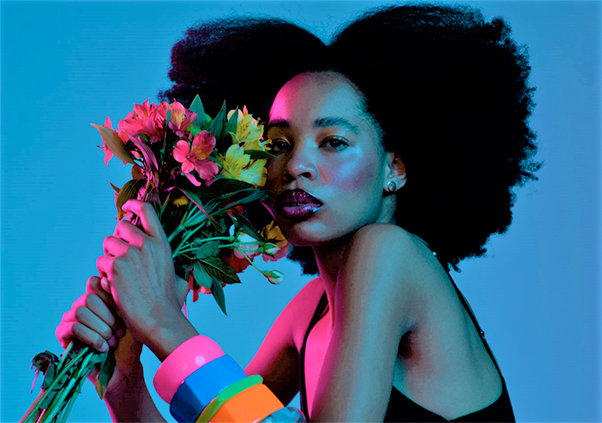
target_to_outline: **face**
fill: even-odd
[[[362,96],[344,76],[333,72],[302,73],[289,81],[280,89],[271,108],[267,134],[272,141],[272,153],[276,155],[268,162],[268,180],[265,187],[275,192],[271,205],[278,223],[287,239],[295,246],[314,246],[341,239],[370,223],[388,221],[383,190],[386,176],[390,171],[385,153],[380,140],[378,127],[364,111]]]

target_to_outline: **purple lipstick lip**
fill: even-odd
[[[296,189],[294,190],[286,190],[277,197],[276,202],[276,209],[281,216],[290,220],[301,220],[313,214],[323,206],[322,202],[305,191],[300,189]]]

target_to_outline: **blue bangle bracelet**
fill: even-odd
[[[186,378],[179,387],[174,396],[170,404],[170,412],[175,419],[179,422],[194,422],[209,403],[223,390],[234,383],[247,377],[243,369],[228,355],[224,355],[213,360],[207,363],[198,369]]]

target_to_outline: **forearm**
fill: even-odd
[[[104,400],[106,404],[113,422],[166,422],[151,397],[145,382],[141,364],[133,375],[124,379],[116,388],[111,391],[106,393]]]

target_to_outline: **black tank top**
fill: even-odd
[[[497,363],[485,339],[484,335],[470,307],[448,272],[449,277],[461,302],[472,320],[477,331],[481,337],[483,344],[497,369],[502,381],[502,393],[494,403],[482,409],[453,420],[459,422],[516,422],[504,379]],[[449,420],[422,407],[410,399],[393,386],[384,422],[444,422]],[[315,325],[323,316],[326,311],[328,304],[326,293],[324,293],[320,300],[306,332],[300,352],[300,373],[299,377],[300,385],[301,408],[308,422],[309,421],[305,383],[305,374],[304,367],[306,342],[310,332]]]

